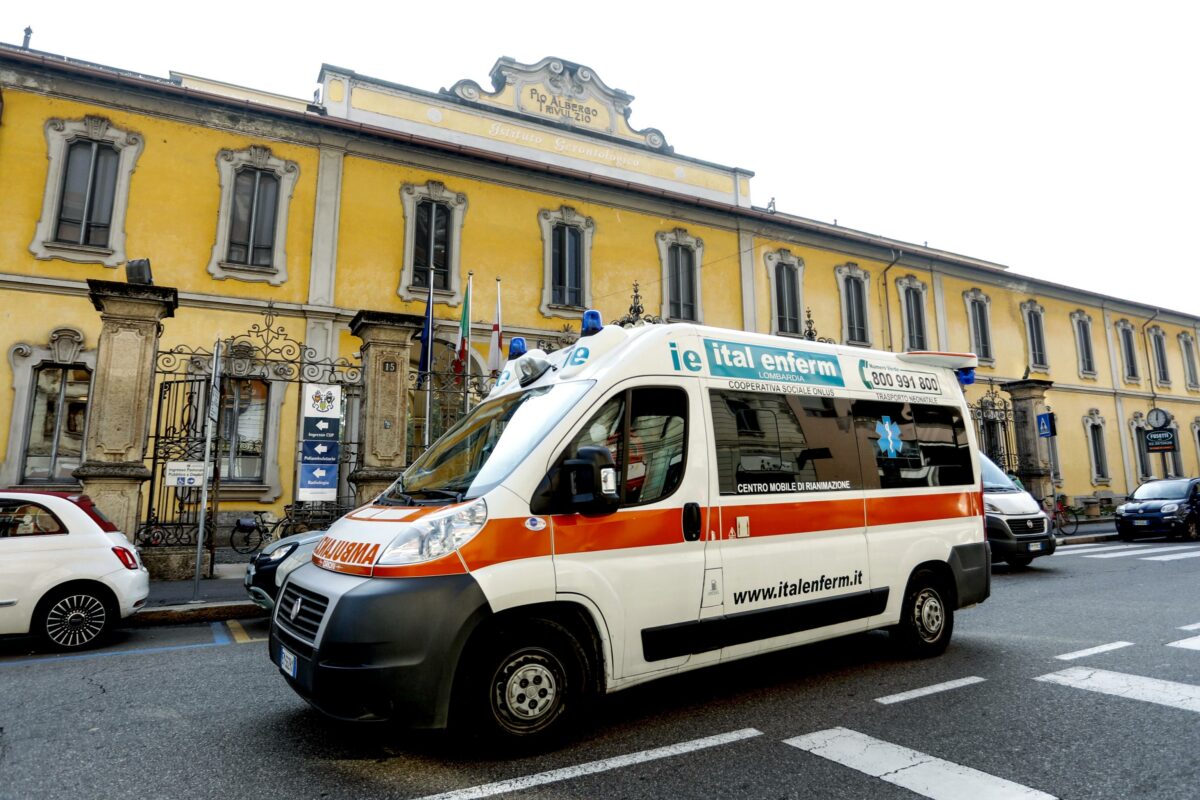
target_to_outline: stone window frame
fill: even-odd
[[[1185,331],[1177,334],[1184,371],[1185,384],[1188,389],[1200,389],[1200,374],[1197,370],[1196,353],[1196,342],[1194,337],[1189,333]]]
[[[53,329],[45,343],[35,345],[24,342],[17,342],[9,348],[8,358],[12,374],[13,404],[11,412],[7,447],[4,461],[0,468],[0,482],[7,486],[21,485],[28,430],[35,389],[34,376],[41,366],[82,366],[89,370],[93,380],[96,373],[96,349],[86,350],[84,334],[78,329],[64,326]],[[38,482],[37,487],[44,488],[49,484]],[[84,440],[86,443],[86,422]]]
[[[772,311],[771,318],[773,335],[803,337],[804,323],[800,311],[803,307],[804,288],[803,279],[805,264],[803,258],[795,255],[785,248],[764,253],[764,265],[768,276],[769,294]],[[777,269],[782,266],[795,272],[796,286],[796,307],[799,318],[799,331],[793,332],[781,331],[778,301]]]
[[[851,261],[836,267],[834,271],[839,291],[842,328],[842,343],[853,346],[872,347],[872,335],[869,311],[870,307],[870,273]],[[848,283],[850,279],[857,280],[861,283],[863,294],[863,319],[864,339],[851,341],[850,332]]]
[[[1198,459],[1200,459],[1200,416],[1195,416],[1190,426],[1193,444],[1196,445]]]
[[[1092,317],[1080,308],[1069,315],[1076,341],[1077,366],[1079,377],[1086,379],[1094,380],[1099,376],[1096,367],[1096,353],[1094,339],[1092,335]],[[1083,335],[1081,335],[1081,326],[1086,328],[1086,339],[1091,357],[1091,369],[1086,369],[1083,356]]]
[[[899,278],[895,281],[900,301],[902,328],[902,342],[904,350],[928,349],[930,345],[928,322],[928,285],[914,275],[910,274]],[[915,348],[910,338],[909,312],[907,298],[910,289],[919,292],[922,315],[922,331],[925,341],[923,348]]]
[[[1159,325],[1153,325],[1147,331],[1149,342],[1149,347],[1153,362],[1154,379],[1157,386],[1170,387],[1171,383],[1170,369],[1168,361],[1169,356],[1166,347],[1166,333]]]
[[[1105,440],[1106,430],[1106,422],[1098,408],[1090,408],[1087,415],[1081,418],[1085,434],[1085,444],[1087,448],[1091,473],[1091,482],[1093,486],[1108,486],[1111,482],[1111,468]],[[1100,428],[1099,444],[1103,450],[1099,455],[1103,458],[1105,470],[1101,471],[1098,467],[1097,454],[1094,449],[1092,436],[1093,428]]]
[[[665,320],[703,324],[704,318],[702,295],[702,286],[704,242],[702,238],[692,236],[683,227],[677,227],[669,232],[658,232],[655,237],[660,259],[662,293],[660,315]],[[693,260],[696,316],[695,320],[677,320],[670,316],[670,288],[669,275],[670,270],[669,253],[672,245],[677,245],[693,250]]]
[[[968,328],[969,346],[970,351],[976,354],[979,364],[987,366],[995,365],[995,346],[990,321],[990,297],[977,287],[973,287],[963,293]],[[988,355],[981,354],[977,339],[974,321],[974,313],[973,309],[975,303],[979,303],[982,311],[982,323],[987,335]]]
[[[1172,413],[1171,420],[1167,427],[1174,431],[1176,446],[1175,450],[1169,452],[1167,460],[1170,466],[1170,474],[1166,477],[1177,478],[1186,477],[1186,466],[1183,461],[1182,451],[1179,426]]]
[[[1056,487],[1061,487],[1064,483],[1060,453],[1058,447],[1058,437],[1054,436],[1045,438],[1050,466],[1050,476],[1053,483]]]
[[[274,155],[268,146],[253,145],[241,150],[220,149],[215,157],[220,189],[216,235],[207,270],[214,280],[232,279],[248,282],[266,282],[275,287],[282,284],[288,279],[286,245],[289,211],[300,169],[296,162],[280,158]],[[277,178],[279,185],[271,267],[266,267],[232,263],[227,260],[233,216],[232,210],[235,179],[238,173],[246,168],[269,172]]]
[[[1135,464],[1139,484],[1157,478],[1154,472],[1153,454],[1148,452],[1143,446],[1143,437],[1139,435],[1139,431],[1149,431],[1151,428],[1143,412],[1138,411],[1133,413],[1129,423],[1134,448]],[[1145,465],[1149,467],[1148,473],[1142,470],[1143,463],[1142,456],[1145,455]]]
[[[539,309],[544,317],[555,317],[573,320],[582,318],[584,311],[592,307],[591,253],[595,229],[594,218],[580,213],[573,206],[563,205],[556,210],[544,209],[538,211],[538,222],[543,245],[543,277],[541,299]],[[581,259],[582,305],[578,307],[553,303],[553,236],[556,225],[573,226],[581,231]]]
[[[1049,366],[1048,341],[1046,332],[1045,317],[1045,308],[1033,298],[1019,304],[1026,331],[1027,357],[1027,364],[1031,372],[1049,373]],[[1043,360],[1039,362],[1035,360],[1034,343],[1034,321],[1035,317],[1040,328]]]
[[[415,268],[415,237],[417,210],[419,204],[426,200],[448,206],[450,210],[450,221],[447,229],[450,249],[450,259],[448,264],[449,290],[433,289],[435,301],[455,308],[463,302],[465,290],[461,274],[461,242],[468,202],[467,194],[448,189],[442,181],[430,180],[422,184],[403,184],[400,189],[400,195],[404,224],[404,249],[402,267],[396,294],[406,301],[427,301],[429,296],[429,286],[414,286]]]
[[[1136,333],[1133,324],[1126,319],[1121,319],[1113,324],[1117,334],[1117,340],[1121,355],[1122,367],[1122,377],[1126,383],[1141,384],[1141,379],[1137,356]],[[1126,332],[1129,337],[1129,346],[1126,348]]]
[[[58,259],[81,263],[98,263],[113,269],[126,261],[126,236],[125,227],[132,177],[138,160],[144,148],[144,138],[141,134],[116,127],[104,116],[87,115],[79,119],[50,118],[44,126],[47,149],[48,167],[41,214],[29,250],[39,260]],[[96,141],[117,150],[118,162],[109,232],[109,241],[106,247],[57,242],[55,237],[66,171],[68,146],[77,141]]]

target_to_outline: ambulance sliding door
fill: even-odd
[[[610,633],[615,675],[620,679],[686,664],[690,656],[673,645],[698,619],[703,575],[708,486],[705,456],[708,450],[701,398],[696,391],[686,391],[683,381],[627,383],[616,390],[595,409],[561,452],[573,453],[586,444],[608,447],[619,469],[622,503],[617,513],[593,517],[569,514],[552,516],[557,593],[564,599],[580,595],[599,608]]]
[[[865,630],[868,617],[883,608],[871,590],[861,466],[848,399],[790,392],[802,388],[779,384],[776,391],[738,391],[725,382],[711,381],[705,391],[712,423],[714,465],[710,487],[719,516],[719,562],[723,583],[722,660],[789,645],[826,635]]]

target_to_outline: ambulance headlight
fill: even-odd
[[[479,499],[465,506],[449,509],[431,514],[406,526],[404,531],[393,540],[377,561],[376,565],[402,565],[434,560],[454,551],[478,534],[487,521],[487,509],[485,500]]]

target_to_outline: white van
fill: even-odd
[[[1027,566],[1037,557],[1054,554],[1057,543],[1047,516],[1035,498],[1012,481],[1007,474],[985,455],[980,453],[980,462],[987,534],[993,559],[1006,561],[1010,566],[1019,568]]]
[[[328,715],[346,719],[393,719],[415,727],[443,727],[450,719],[500,739],[532,740],[555,735],[598,695],[679,672],[850,633],[889,627],[914,655],[940,654],[949,643],[955,610],[983,601],[990,592],[989,550],[984,533],[977,447],[955,368],[973,376],[974,355],[926,353],[895,354],[684,324],[604,328],[590,311],[578,343],[550,355],[535,350],[510,360],[489,397],[431,447],[381,497],[335,522],[307,565],[294,571],[282,588],[270,635],[270,656],[296,691]]]

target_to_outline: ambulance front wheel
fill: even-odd
[[[902,651],[913,657],[930,657],[942,654],[949,644],[953,628],[953,611],[945,584],[931,570],[923,569],[914,573],[907,586],[899,623],[891,632]]]
[[[477,732],[489,740],[534,746],[555,741],[572,730],[579,721],[588,693],[589,666],[586,652],[571,632],[554,621],[539,619],[514,620],[488,635],[477,663],[470,667],[468,697],[474,703],[482,700],[485,708],[475,708],[471,715],[478,723]]]

